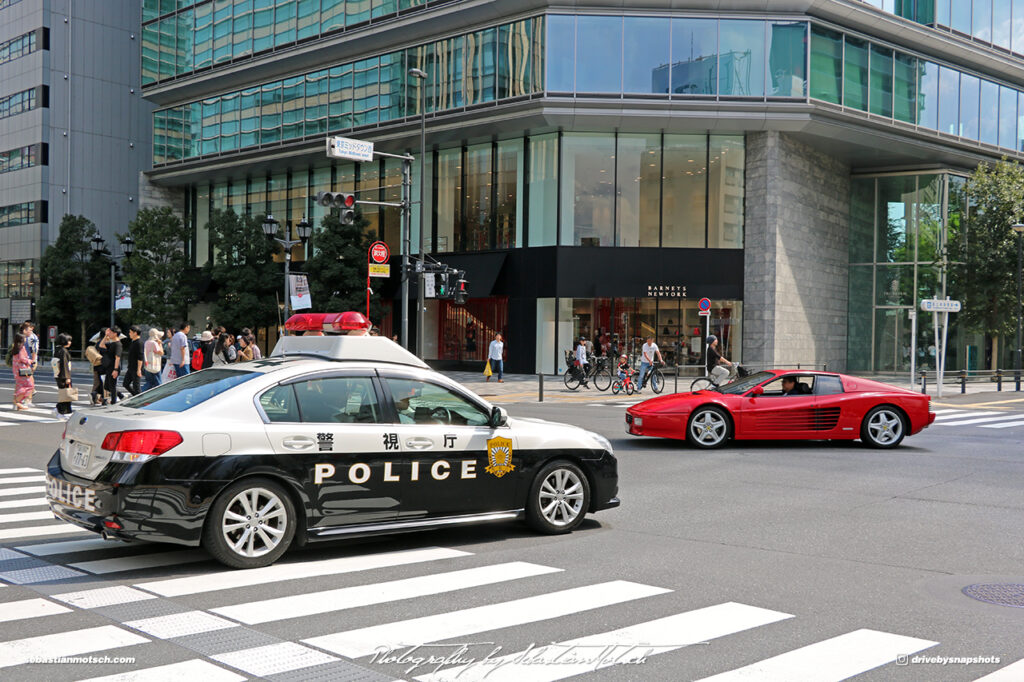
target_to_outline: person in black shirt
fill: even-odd
[[[118,327],[114,326],[106,330],[106,335],[100,345],[103,358],[101,365],[101,372],[104,376],[104,389],[109,395],[109,404],[115,404],[118,398],[117,391],[117,379],[120,374],[121,366],[122,344],[120,340],[122,336]],[[107,404],[106,398],[102,404]]]
[[[722,385],[731,372],[726,367],[732,368],[732,363],[721,355],[718,349],[719,343],[718,337],[712,334],[707,337],[707,349],[706,366],[708,374],[716,385]]]
[[[143,357],[143,345],[138,327],[133,325],[129,329],[129,335],[130,341],[126,356],[126,361],[123,373],[123,385],[132,395],[136,395],[140,393],[141,365]]]

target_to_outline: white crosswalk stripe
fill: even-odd
[[[977,679],[975,682],[1019,682],[1024,679],[1024,659],[1021,659],[994,672]]]
[[[166,682],[170,680],[192,679],[207,682],[244,682],[245,677],[216,665],[200,659],[193,659],[179,663],[160,666],[100,677],[89,678],[79,682]]]
[[[1016,421],[1004,422],[993,424],[989,424],[981,425],[980,428],[986,428],[999,429],[1015,427],[1020,426],[1024,426],[1024,420],[1018,420]]]
[[[150,640],[113,625],[98,627],[39,636],[4,642],[0,642],[0,668],[22,665],[37,659],[50,659],[104,651],[132,645],[148,643]]]
[[[992,411],[971,411],[963,412],[959,411],[939,413],[937,410],[936,414],[937,414],[935,422],[936,424],[945,420],[959,419],[976,416],[990,415]]]
[[[891,662],[904,655],[910,655],[939,643],[931,641],[870,630],[863,629],[800,648],[732,671],[706,678],[699,682],[740,682],[754,679],[766,682],[838,682]]]
[[[1013,420],[1019,419],[1019,414],[1004,414],[1004,415],[973,418],[957,421],[953,421],[935,422],[939,426],[962,426],[986,423]]]

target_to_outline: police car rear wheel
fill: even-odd
[[[558,534],[570,532],[582,523],[590,503],[590,493],[589,484],[583,472],[574,464],[564,461],[556,461],[545,466],[537,476],[532,484],[527,509],[527,521],[537,531],[548,534]]]
[[[235,568],[252,568],[270,565],[286,551],[294,536],[296,520],[292,500],[280,485],[268,479],[245,479],[230,486],[219,496],[211,508],[204,531],[204,546],[213,557],[222,563]]]

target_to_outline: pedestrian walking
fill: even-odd
[[[123,347],[121,341],[122,335],[118,327],[114,326],[107,329],[106,336],[100,343],[103,360],[101,364],[101,372],[104,376],[103,385],[104,391],[109,397],[109,404],[116,404],[118,399],[117,380],[122,371],[122,357]],[[106,398],[102,404],[108,404]]]
[[[226,333],[221,333],[218,337],[213,353],[213,366],[225,365],[235,362],[237,358],[237,354],[230,342],[230,335]]]
[[[206,369],[214,365],[214,350],[217,342],[211,330],[207,330],[202,332],[199,345],[202,355],[202,363],[199,369]]]
[[[151,328],[148,333],[148,339],[144,345],[143,352],[143,373],[144,383],[142,389],[144,392],[161,384],[162,363],[164,358],[164,350],[161,340],[165,333],[156,328]]]
[[[254,357],[253,352],[253,346],[249,343],[249,339],[244,335],[239,337],[239,347],[237,361],[238,362],[252,361]]]
[[[26,350],[30,357],[33,371],[38,367],[38,361],[39,339],[34,330],[34,323],[30,321],[24,321],[20,327],[21,333],[25,339],[25,344]]]
[[[93,374],[92,386],[90,396],[90,401],[93,406],[104,404],[104,395],[102,365],[103,356],[100,344],[104,341],[107,329],[104,327],[95,335],[90,339],[85,352],[86,359],[89,361],[92,368]]]
[[[15,383],[15,389],[13,397],[13,405],[16,410],[26,410],[32,406],[31,399],[35,391],[34,379],[31,358],[26,347],[24,335],[15,332],[12,345],[8,353],[8,362],[12,367]]]
[[[491,341],[488,351],[488,362],[490,363],[492,372],[497,371],[498,383],[503,383],[503,366],[504,348],[503,337],[501,333],[496,333],[495,338]],[[491,376],[487,376],[487,381],[490,381]]]
[[[125,389],[132,395],[138,395],[141,391],[141,378],[143,359],[143,344],[139,328],[133,324],[129,329],[129,337],[128,348],[125,354],[125,361],[122,372],[123,378],[122,383]]]
[[[71,362],[70,347],[72,343],[72,336],[63,333],[58,335],[56,340],[55,357],[57,363],[56,382],[58,389],[58,396],[55,411],[61,417],[66,419],[72,412],[72,402],[78,398],[77,389],[73,387],[71,371]]]
[[[190,330],[190,324],[186,321],[181,324],[178,330],[171,339],[169,346],[170,362],[176,377],[184,376],[189,373],[190,356],[189,349],[189,344],[187,335]]]

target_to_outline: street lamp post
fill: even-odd
[[[1022,269],[1024,269],[1024,257],[1024,245],[1021,244],[1024,239],[1024,224],[1018,223],[1011,226],[1012,230],[1017,233],[1018,249],[1018,259],[1016,276],[1017,280],[1017,323],[1015,369],[1015,389],[1020,392],[1021,373],[1022,365],[1022,320],[1024,320],[1022,316]]]
[[[425,101],[427,72],[417,68],[409,69],[409,74],[420,81],[420,109],[421,115],[420,138],[420,202],[419,219],[420,241],[419,247],[420,273],[417,290],[417,350],[421,358],[425,356],[424,312],[425,304],[424,281],[426,244],[425,233],[424,209],[426,205],[425,198]],[[407,300],[402,303],[407,306]]]
[[[109,326],[113,327],[115,323],[115,307],[116,295],[115,291],[116,267],[116,261],[118,257],[111,254],[110,273],[110,319]],[[123,254],[120,258],[127,258],[132,254],[134,247],[134,241],[129,235],[121,242]],[[105,240],[101,237],[97,235],[91,241],[93,250],[97,255],[104,252],[105,248]]]
[[[263,232],[270,239],[282,245],[284,252],[285,263],[284,268],[284,291],[283,308],[284,312],[283,319],[287,320],[289,316],[290,289],[290,273],[291,251],[294,246],[300,244],[305,244],[311,234],[312,226],[305,217],[295,226],[299,239],[280,238],[276,236],[280,222],[271,215],[267,215],[262,225]],[[282,329],[282,334],[287,335],[286,329]]]

